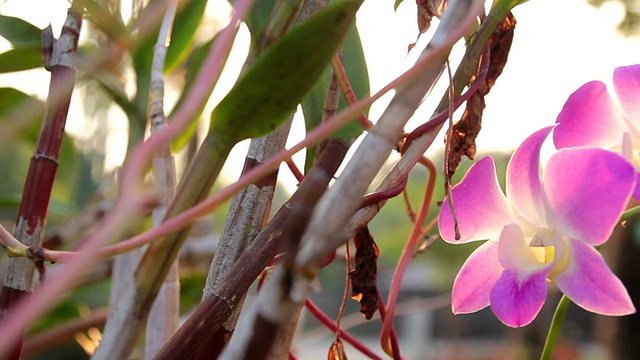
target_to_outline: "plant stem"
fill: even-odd
[[[621,223],[626,221],[639,214],[640,214],[640,206],[637,206],[627,210],[621,215],[620,220]]]
[[[310,313],[327,328],[331,331],[337,333],[340,338],[343,339],[359,351],[364,355],[375,360],[383,359],[375,353],[364,344],[356,337],[345,330],[330,318],[313,302],[309,298],[305,302],[305,306]]]
[[[173,354],[179,353],[186,358],[193,356],[199,352],[211,356],[222,349],[217,347],[225,344],[215,344],[212,338],[218,338],[217,331],[236,307],[240,298],[247,290],[264,268],[282,248],[281,236],[284,225],[290,214],[293,207],[301,201],[301,195],[309,188],[320,187],[325,189],[347,152],[348,146],[340,141],[335,140],[328,145],[310,172],[316,172],[324,177],[320,182],[317,175],[304,179],[295,193],[278,211],[267,225],[258,235],[247,249],[236,262],[221,285],[210,296],[203,300],[190,318],[180,328],[176,334],[157,356],[157,360],[173,359]],[[201,319],[209,319],[203,323]]]
[[[428,161],[428,167],[429,175],[428,182],[421,208],[415,221],[409,238],[396,267],[390,287],[386,310],[387,314],[383,322],[383,326],[381,332],[381,344],[386,353],[393,357],[392,349],[388,347],[391,331],[393,327],[393,322],[397,300],[400,292],[401,283],[409,263],[413,258],[417,249],[418,242],[422,239],[422,224],[424,223],[430,207],[435,186],[437,171],[433,162]]]
[[[178,261],[176,257],[171,264],[150,311],[145,334],[145,359],[152,359],[175,332],[179,325],[179,288]],[[167,8],[154,49],[151,72],[148,105],[148,121],[152,133],[169,126],[164,111],[164,99],[165,91],[163,71],[167,52],[167,44],[170,39],[178,4],[178,0],[173,0]],[[171,143],[167,144],[153,155],[153,165],[154,185],[160,196],[159,204],[152,210],[153,226],[158,227],[175,192],[176,180],[175,162],[171,150]]]
[[[571,301],[567,296],[563,294],[558,304],[554,314],[552,320],[546,340],[544,346],[540,359],[543,360],[550,360],[563,322],[567,311]]]
[[[43,56],[45,68],[51,72],[51,76],[46,111],[34,153],[31,158],[14,233],[16,239],[30,248],[39,249],[42,245],[49,203],[55,178],[68,110],[73,90],[75,74],[74,60],[82,21],[82,14],[79,8],[72,6],[69,11],[59,39],[55,40],[49,26],[43,32]],[[37,268],[42,281],[45,275],[44,262],[38,256],[31,258],[11,258],[0,301],[0,317],[4,321],[6,316],[20,299],[33,291],[37,284],[34,274]],[[22,337],[12,345],[10,358],[21,359]],[[24,332],[23,328],[16,328],[15,332]],[[27,255],[38,252],[27,251]]]

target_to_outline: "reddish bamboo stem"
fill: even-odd
[[[45,114],[34,154],[31,158],[14,232],[14,237],[34,251],[27,251],[29,258],[11,259],[7,276],[5,280],[0,301],[0,319],[4,319],[18,301],[32,292],[37,284],[34,277],[36,268],[40,274],[40,281],[45,277],[44,260],[38,256],[43,239],[47,213],[53,185],[59,162],[58,160],[68,111],[74,84],[75,70],[73,59],[77,46],[82,20],[81,12],[72,7],[69,11],[59,39],[54,41],[50,26],[43,31],[43,56],[45,68],[51,72],[51,76]],[[22,336],[14,343],[9,359],[20,359],[22,350]],[[25,329],[15,329],[23,333]]]

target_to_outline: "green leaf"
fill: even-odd
[[[19,107],[37,108],[38,110],[32,119],[23,119],[30,124],[20,131],[15,134],[23,140],[28,140],[30,143],[35,144],[38,137],[40,126],[40,121],[35,120],[41,120],[44,113],[45,107],[44,102],[34,97],[28,95],[14,88],[0,88],[0,126],[5,122],[11,121],[14,116],[20,116],[20,114],[15,113]]]
[[[359,99],[369,94],[369,81],[367,68],[363,50],[359,35],[355,26],[352,26],[348,32],[343,49],[343,54],[342,58],[344,67],[354,92]],[[303,100],[302,105],[306,126],[308,131],[320,124],[322,116],[331,71],[331,67],[329,66],[315,85],[307,97]],[[355,138],[362,133],[362,128],[358,122],[353,121],[335,133],[335,136],[341,137],[347,139]],[[345,97],[341,95],[338,110],[342,110],[348,106]]]
[[[209,52],[212,45],[215,41],[217,34],[213,39],[202,45],[197,47],[194,49],[186,62],[186,67],[185,82],[181,94],[172,111],[179,109],[190,94],[190,91],[204,61]],[[192,136],[194,135],[197,128],[198,122],[196,121],[192,121],[187,129],[172,141],[172,147],[174,150],[178,150],[187,145]],[[196,110],[194,118],[199,118],[203,111],[206,104],[203,103],[201,107]]]
[[[164,67],[164,71],[170,71],[182,62],[188,54],[193,42],[195,33],[202,19],[207,2],[206,0],[193,0],[186,3],[176,15],[171,36],[171,41],[167,51],[166,59]]]
[[[345,0],[330,5],[299,26],[294,27],[282,38],[266,49],[238,81],[229,93],[214,110],[211,115],[210,134],[223,143],[230,146],[243,139],[262,136],[275,129],[289,116],[315,83],[326,67],[329,61],[344,38],[362,1],[358,0]]]
[[[14,72],[38,68],[43,66],[41,49],[39,48],[17,48],[9,50],[0,54],[0,73],[5,73]]]
[[[403,1],[404,0],[395,0],[394,5],[394,11],[397,10],[397,9]]]
[[[41,30],[27,21],[14,17],[0,15],[0,35],[10,42],[14,48],[41,48]]]
[[[347,34],[343,48],[343,54],[342,58],[346,73],[348,77],[355,95],[359,98],[368,95],[370,91],[368,73],[365,59],[360,38],[356,27],[352,26]],[[328,66],[309,94],[304,99],[301,104],[305,120],[305,125],[307,132],[319,125],[322,120],[325,101],[330,80],[331,66]],[[363,130],[361,125],[356,121],[352,121],[344,127],[336,132],[334,136],[340,137],[346,139],[351,139],[360,135]],[[305,167],[307,170],[311,165],[315,156],[315,148],[308,148],[307,153]],[[338,106],[338,110],[344,110],[348,105],[344,96],[341,96]]]

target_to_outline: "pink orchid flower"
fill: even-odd
[[[559,150],[550,157],[543,172],[540,171],[540,148],[553,127],[547,127],[531,135],[514,153],[507,168],[505,196],[499,186],[493,159],[485,156],[471,167],[461,182],[452,189],[453,203],[459,226],[460,239],[455,239],[453,218],[447,200],[443,204],[439,216],[439,230],[443,239],[450,243],[465,243],[478,240],[489,240],[477,248],[465,262],[454,281],[452,295],[452,309],[454,313],[472,313],[489,306],[500,320],[508,326],[517,327],[528,325],[537,315],[546,299],[549,284],[555,285],[575,303],[589,311],[607,315],[623,315],[636,312],[625,287],[608,267],[603,258],[593,246],[606,242],[625,207],[635,185],[635,173],[633,168],[624,158],[613,152],[597,148],[572,148]]]
[[[592,146],[612,150],[620,153],[636,167],[636,177],[640,177],[640,132],[638,126],[640,126],[640,64],[614,69],[613,82],[618,101],[608,92],[605,84],[599,81],[592,81],[587,83],[574,92],[567,100],[557,119],[558,124],[554,132],[554,142],[557,148],[562,148],[578,146]],[[640,181],[636,182],[633,198],[640,199]]]

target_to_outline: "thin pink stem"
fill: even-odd
[[[393,356],[394,360],[401,360],[402,358],[400,354],[400,350],[395,330],[392,325],[390,329],[389,343],[391,350],[391,356]],[[386,319],[387,315],[386,306],[383,298],[378,288],[377,290],[377,294],[379,302],[379,313],[382,320]],[[384,345],[383,348],[384,350]]]
[[[336,323],[323,312],[315,303],[308,299],[305,302],[305,306],[310,312],[313,315],[331,331],[338,333],[341,339],[343,339],[365,355],[370,357],[372,359],[382,359],[358,339],[345,330],[339,328]]]
[[[398,263],[391,283],[387,307],[386,308],[387,313],[383,322],[383,326],[381,332],[381,343],[383,347],[387,346],[391,332],[397,299],[400,291],[400,287],[404,274],[409,263],[412,259],[416,250],[418,242],[421,238],[422,232],[422,226],[427,216],[435,187],[436,173],[435,165],[431,162],[428,163],[429,178],[423,201],[419,212],[414,222],[412,231]]]
[[[253,0],[239,0],[234,3],[235,8],[232,18],[227,27],[223,30],[208,54],[185,102],[168,121],[170,126],[160,131],[155,132],[144,142],[138,145],[133,151],[123,166],[123,172],[121,182],[121,197],[126,198],[137,190],[142,177],[144,166],[152,156],[156,152],[185,130],[195,117],[196,109],[201,108],[212,92],[219,78],[234,41],[242,19],[251,7]]]
[[[302,182],[303,178],[304,180],[304,175],[293,161],[291,158],[285,160],[286,163],[288,167],[298,182]]]

